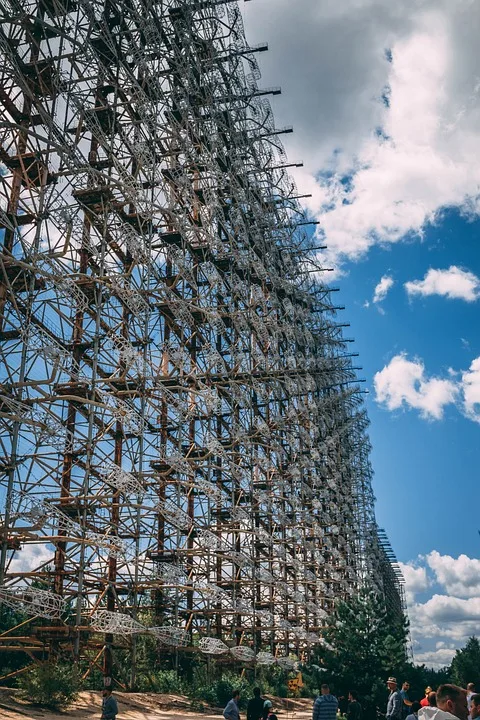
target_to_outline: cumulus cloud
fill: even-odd
[[[409,360],[405,352],[394,356],[386,366],[374,375],[374,384],[377,402],[390,410],[396,410],[405,407],[419,410],[422,417],[426,419],[442,419],[445,407],[453,403],[467,418],[480,423],[480,357],[473,360],[468,370],[459,372],[449,369],[447,378],[428,377],[423,361],[419,359]]]
[[[434,550],[426,558],[428,565],[433,571],[435,575],[436,582],[443,586],[449,595],[459,596],[463,598],[480,597],[480,560],[475,558],[471,558],[462,553],[458,558],[454,558],[449,555],[442,555]]]
[[[16,573],[28,572],[36,569],[49,562],[53,562],[54,548],[48,545],[44,545],[24,544],[21,550],[15,551],[7,572]]]
[[[478,580],[480,560],[463,555],[454,558],[434,550],[425,556],[419,556],[416,560],[400,564],[406,582],[407,598],[412,642],[416,662],[425,664],[432,667],[442,667],[450,662],[456,648],[464,646],[470,636],[478,633],[478,626],[480,618],[480,585]],[[416,593],[437,590],[424,602],[415,601]]]
[[[409,604],[414,601],[416,594],[423,592],[428,589],[430,582],[428,577],[426,568],[421,566],[415,566],[414,562],[406,563],[398,562],[405,581],[405,586],[407,603]]]
[[[462,299],[468,302],[474,302],[480,295],[480,279],[473,273],[453,265],[446,270],[430,269],[422,280],[410,281],[405,284],[405,288],[409,296],[419,295],[422,296],[439,295],[444,296],[450,299]]]
[[[374,290],[373,301],[375,303],[379,303],[383,301],[394,284],[394,281],[392,277],[387,275],[384,275],[376,286]]]
[[[427,602],[417,606],[417,618],[432,623],[436,625],[456,623],[461,623],[464,621],[478,623],[480,620],[480,596],[466,599],[445,595],[434,594]]]
[[[448,648],[440,647],[434,651],[427,651],[415,653],[415,659],[418,664],[424,664],[428,667],[438,669],[450,665],[452,659],[455,654],[455,648]]]
[[[464,413],[471,419],[480,422],[480,356],[471,362],[470,369],[462,374],[462,387],[464,403]]]
[[[408,608],[412,641],[415,651],[415,662],[423,662],[430,666],[442,666],[448,663],[453,655],[455,649],[463,647],[470,636],[477,634],[480,615],[480,597],[464,599],[446,595],[434,594],[430,599],[423,603],[410,602]],[[437,652],[441,650],[449,650],[450,657],[445,653]],[[433,655],[433,647],[437,654]]]
[[[406,4],[386,3],[381,0],[348,0],[334,4],[326,0],[257,0],[255,6],[245,5],[247,34],[254,41],[269,39],[270,51],[260,59],[266,85],[282,84],[284,95],[275,110],[279,125],[292,121],[296,130],[287,146],[294,160],[304,158],[305,168],[299,180],[308,193],[315,182],[318,187],[309,207],[321,221],[320,233],[325,237],[332,259],[359,259],[375,244],[397,242],[407,235],[420,234],[425,224],[436,220],[444,207],[457,207],[466,213],[478,215],[477,191],[480,180],[480,150],[477,133],[480,111],[478,95],[478,45],[475,31],[480,10],[471,0],[426,0]],[[305,180],[308,173],[314,182]]]
[[[385,405],[390,410],[400,409],[405,406],[419,410],[422,417],[429,419],[442,419],[445,406],[455,402],[458,394],[458,385],[450,379],[433,378],[427,378],[423,362],[419,360],[409,360],[406,355],[402,353],[393,357],[391,361],[380,371],[375,374],[374,381],[377,402]]]

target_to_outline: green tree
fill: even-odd
[[[57,710],[66,708],[77,699],[81,684],[81,679],[76,667],[63,663],[46,662],[39,665],[33,665],[19,680],[19,685],[23,697],[33,704]]]
[[[457,650],[452,661],[451,670],[451,676],[454,682],[462,687],[466,687],[467,683],[473,682],[476,688],[480,688],[480,642],[475,636],[471,636],[463,649]]]
[[[330,682],[337,696],[347,695],[349,689],[356,689],[361,697],[365,718],[375,718],[375,706],[383,706],[386,700],[386,680],[389,675],[403,675],[408,661],[406,653],[408,629],[408,621],[390,617],[382,598],[365,589],[347,602],[338,603],[335,615],[330,618],[325,634],[325,638],[333,649],[319,647],[315,661],[323,670],[324,681]]]
[[[20,669],[31,663],[31,660],[22,653],[18,652],[8,652],[4,650],[0,655],[0,678]],[[28,618],[25,614],[21,612],[4,605],[0,605],[0,633],[6,633],[22,623]],[[14,632],[11,636],[25,632],[25,628],[21,628],[17,633]],[[15,684],[15,678],[10,678],[8,683]]]

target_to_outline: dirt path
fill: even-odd
[[[120,693],[115,693],[119,708],[118,720],[184,720],[196,718],[206,720],[222,720],[222,709],[209,708],[203,713],[190,710],[190,700],[183,696],[148,693]],[[66,711],[59,713],[31,706],[19,700],[16,692],[6,688],[0,688],[0,720],[68,720],[99,720],[101,712],[101,695],[96,692],[82,692],[76,702]],[[279,720],[311,720],[312,710],[312,700],[284,700],[272,698]],[[242,720],[246,717],[245,713],[241,713]]]

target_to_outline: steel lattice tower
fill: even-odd
[[[105,676],[111,676],[116,638],[134,645],[137,634],[152,634],[167,647],[187,645],[233,660],[288,663],[289,652],[304,653],[317,641],[335,600],[352,594],[367,577],[382,590],[382,550],[374,515],[366,415],[347,342],[329,288],[322,283],[310,218],[303,212],[279,136],[290,128],[276,129],[267,96],[279,93],[278,88],[260,89],[256,53],[267,47],[248,47],[237,1],[211,0],[4,0],[1,11],[0,122],[0,347],[2,367],[0,394],[1,532],[0,601],[30,613],[32,630],[24,643],[35,653],[36,642],[80,657],[92,644],[100,644]],[[32,545],[41,545],[49,559],[22,573],[15,562]],[[35,615],[53,621],[35,630]],[[154,621],[148,626],[138,620],[147,610]],[[4,652],[13,642],[8,636],[0,640]]]

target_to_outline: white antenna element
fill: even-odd
[[[290,670],[294,668],[295,664],[295,663],[291,658],[287,657],[277,657],[275,662],[279,665],[278,666],[285,670]]]
[[[199,646],[199,650],[206,654],[216,655],[220,655],[228,652],[229,648],[224,642],[219,639],[210,637],[205,637],[200,639]]]
[[[130,405],[105,391],[97,389],[97,391],[102,401],[112,416],[124,426],[124,428],[133,434],[140,436],[144,430],[144,420]]]
[[[115,488],[125,494],[131,494],[142,495],[145,493],[145,489],[140,481],[131,474],[120,467],[113,462],[108,460],[103,467],[99,469],[99,473],[102,475],[107,483]]]
[[[147,629],[149,634],[153,634],[164,645],[176,647],[186,646],[188,643],[189,636],[187,631],[183,629],[169,626],[159,626],[157,627],[150,627]]]
[[[147,632],[145,626],[124,613],[108,611],[100,609],[93,612],[91,625],[92,629],[101,632],[124,635],[129,635]]]
[[[185,512],[171,501],[169,500],[160,503],[155,507],[158,511],[165,519],[168,522],[178,529],[186,533],[188,533],[193,524],[192,518]]]
[[[181,584],[186,585],[188,582],[188,578],[186,572],[181,568],[175,565],[172,565],[168,563],[158,562],[156,565],[157,575],[163,580],[167,582],[171,582],[175,584]]]
[[[233,657],[237,660],[244,662],[251,662],[255,660],[255,653],[253,649],[249,647],[245,646],[237,646],[230,648],[230,652]]]
[[[60,619],[66,608],[66,601],[61,596],[49,591],[36,588],[16,588],[5,586],[0,587],[0,603],[17,610],[20,609],[28,615],[39,616],[49,619]]]
[[[269,652],[258,652],[255,659],[258,664],[267,666],[275,664],[276,660],[273,654]]]

